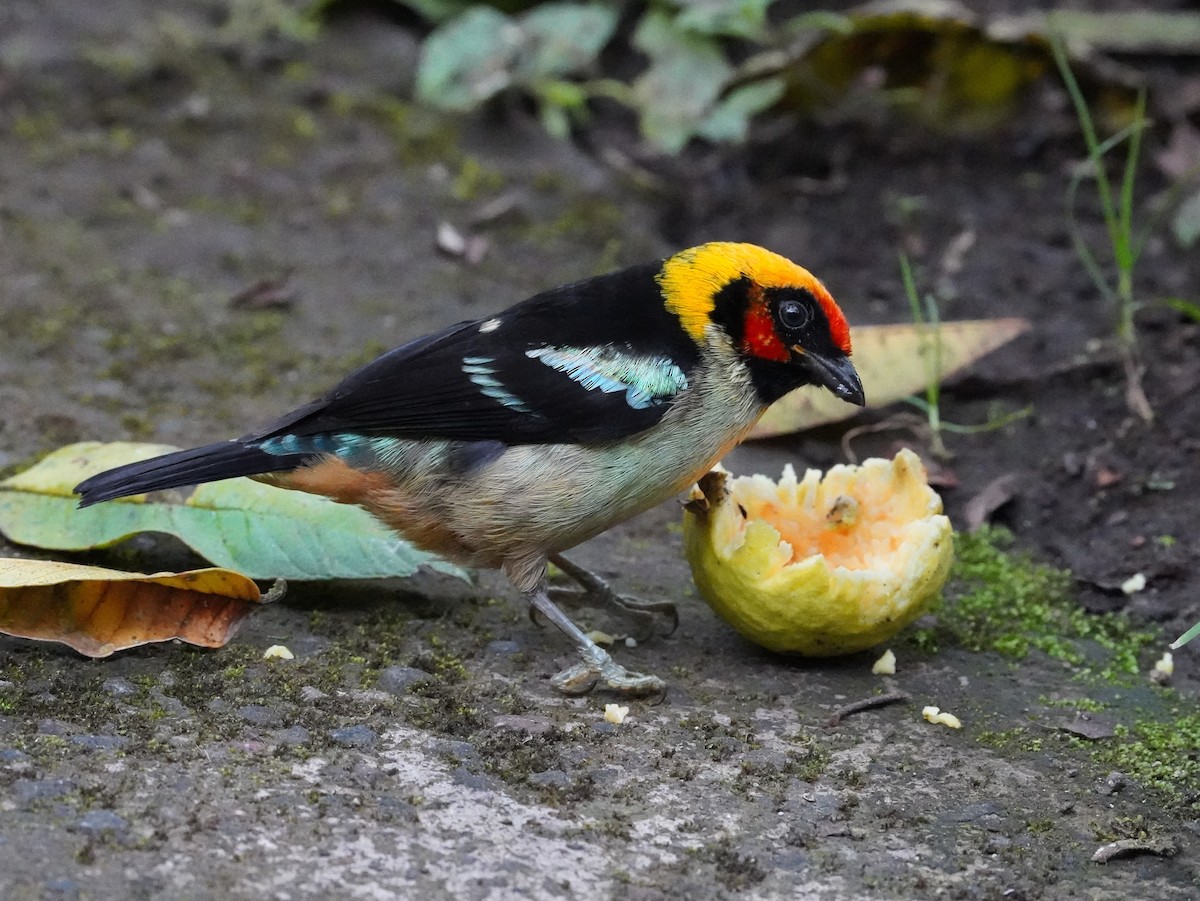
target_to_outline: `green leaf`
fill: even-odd
[[[714,109],[698,127],[696,134],[713,142],[740,142],[745,140],[751,117],[771,107],[783,96],[786,86],[783,78],[771,78],[743,86],[732,91],[718,103]]]
[[[612,37],[618,22],[618,8],[596,4],[548,3],[537,7],[522,16],[518,21],[525,40],[518,67],[522,82],[529,77],[559,76],[577,73],[589,67]]]
[[[538,80],[575,74],[589,67],[612,36],[618,21],[618,10],[597,4],[551,3],[542,5],[515,19],[491,7],[477,6],[438,27],[425,41],[417,74],[417,94],[423,101],[445,109],[460,111],[471,110],[511,86],[529,88]]]
[[[1200,635],[1200,623],[1196,623],[1175,641],[1171,643],[1170,648],[1176,650],[1182,647]]]
[[[708,35],[735,37],[750,39],[762,37],[766,24],[766,11],[775,0],[686,0],[675,20],[678,28]]]
[[[1191,302],[1178,298],[1172,298],[1162,301],[1165,305],[1196,322],[1200,322],[1200,303]]]
[[[646,139],[667,153],[678,153],[696,133],[712,110],[734,73],[716,42],[708,37],[678,30],[664,12],[651,11],[643,18],[634,35],[634,44],[651,58],[650,68],[635,81],[632,94],[635,108],[641,111],[641,130]]]
[[[435,23],[442,23],[461,13],[472,5],[471,0],[395,0],[393,1],[416,12],[428,21]]]
[[[432,105],[448,110],[465,111],[475,108],[512,84],[512,72],[523,41],[522,31],[509,17],[490,7],[479,6],[471,9],[434,30],[424,42],[417,72],[417,93],[419,98]]]
[[[256,579],[284,578],[294,580],[383,578],[409,576],[421,565],[463,577],[463,570],[406,543],[359,507],[335,503],[325,498],[277,488],[242,478],[201,485],[186,497],[172,491],[155,494],[152,501],[131,498],[78,510],[72,488],[81,480],[111,467],[176,450],[164,445],[85,442],[58,449],[30,469],[0,483],[0,529],[11,541],[47,549],[80,550],[106,547],[141,532],[161,532],[173,535],[217,566],[234,569]]]

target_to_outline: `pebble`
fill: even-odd
[[[237,715],[250,724],[261,726],[275,726],[282,725],[283,718],[281,713],[276,709],[262,705],[247,705],[237,709]]]
[[[534,736],[543,735],[554,730],[554,723],[547,717],[536,715],[528,715],[508,714],[497,716],[493,722],[494,729],[516,732]]]
[[[71,780],[54,778],[44,779],[19,779],[14,782],[11,788],[11,795],[19,804],[29,805],[39,801],[54,799],[73,792],[77,787]]]
[[[380,672],[377,683],[379,689],[394,695],[406,694],[413,686],[433,681],[433,676],[425,671],[411,667],[396,665],[386,668]]]
[[[440,756],[460,761],[467,761],[477,759],[479,755],[475,747],[466,741],[447,739],[432,739],[423,746],[430,752]]]
[[[296,725],[280,731],[276,735],[277,741],[281,744],[291,746],[306,744],[310,739],[310,732],[306,728]]]
[[[128,823],[121,816],[110,810],[97,809],[89,811],[82,816],[77,824],[80,830],[95,835],[103,833],[122,833],[128,831]]]
[[[150,697],[162,710],[164,714],[172,717],[181,718],[185,718],[191,715],[191,711],[177,698],[167,695],[156,689],[151,691]]]
[[[541,772],[531,774],[528,778],[529,783],[535,786],[565,789],[571,785],[572,781],[570,775],[559,769],[552,769]]]
[[[493,640],[486,645],[485,650],[485,654],[496,656],[510,656],[520,652],[521,648],[519,644],[515,641],[509,640]]]
[[[129,742],[126,737],[113,735],[98,735],[86,734],[84,735],[73,735],[68,737],[69,742],[85,749],[101,751],[110,750],[118,750],[127,746]]]
[[[105,680],[102,684],[102,690],[106,693],[114,697],[129,697],[138,694],[139,690],[138,687],[128,680],[120,677],[114,677]]]
[[[372,729],[362,725],[356,725],[337,729],[330,732],[330,739],[337,744],[347,747],[365,747],[374,743],[378,736]]]
[[[972,804],[965,807],[956,813],[952,813],[948,816],[952,821],[961,823],[977,821],[985,817],[999,815],[1000,810],[997,804],[989,801]]]

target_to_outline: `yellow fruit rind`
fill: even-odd
[[[778,484],[763,476],[732,478],[718,472],[705,477],[684,518],[684,547],[698,588],[711,607],[742,635],[772,650],[818,656],[851,653],[884,642],[918,617],[939,594],[948,575],[953,554],[951,529],[937,494],[928,486],[921,461],[913,452],[904,449],[892,460],[871,459],[858,466],[835,466],[824,476],[810,469],[799,482],[789,465]]]

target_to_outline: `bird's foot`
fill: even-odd
[[[676,605],[669,601],[648,601],[635,597],[622,595],[613,590],[609,584],[601,578],[561,557],[554,557],[554,563],[581,586],[582,590],[560,589],[550,589],[549,594],[552,600],[573,603],[588,601],[594,604],[614,607],[621,613],[643,623],[648,627],[643,639],[651,634],[655,617],[662,616],[669,620],[670,625],[665,634],[670,636],[679,626],[679,615]]]
[[[656,676],[631,672],[612,660],[610,655],[577,627],[551,600],[543,581],[526,595],[531,607],[552,623],[574,642],[582,658],[582,662],[555,676],[552,681],[555,688],[566,694],[576,695],[586,693],[599,685],[626,696],[658,694],[665,696],[666,684]]]
[[[611,659],[604,651],[604,659],[589,660],[575,665],[554,676],[551,682],[557,690],[568,695],[582,695],[600,686],[623,695],[636,697],[666,693],[666,684],[654,675],[631,672]]]

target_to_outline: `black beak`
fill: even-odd
[[[860,406],[865,406],[866,402],[864,391],[860,378],[849,358],[845,356],[831,357],[823,357],[810,352],[802,355],[801,359],[811,375],[814,383],[827,388],[844,401]]]

